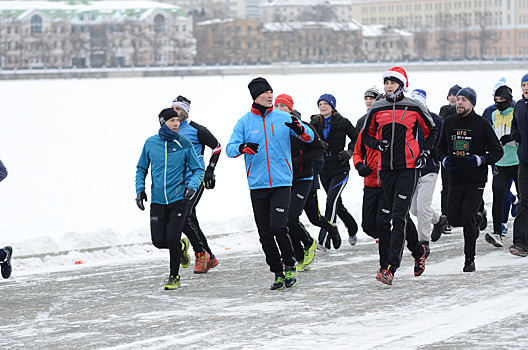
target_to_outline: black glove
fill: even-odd
[[[244,153],[249,155],[253,155],[257,153],[258,151],[259,144],[250,142],[242,144],[239,147],[239,151],[240,153]]]
[[[299,119],[295,117],[292,114],[291,119],[292,117],[292,121],[291,123],[285,122],[284,124],[293,130],[297,135],[301,135],[305,133],[304,127],[300,124]]]
[[[500,141],[503,146],[512,141],[513,141],[513,136],[512,138],[511,134],[505,134],[507,135],[503,135],[500,139]]]
[[[184,199],[187,200],[192,200],[194,197],[196,192],[191,188],[189,187],[187,187],[184,193]]]
[[[352,153],[354,153],[350,150],[345,150],[338,153],[339,160],[343,165],[348,163],[350,158],[352,157]]]
[[[147,196],[145,192],[143,191],[138,193],[137,192],[136,203],[140,210],[145,210],[144,203],[143,205],[143,200],[147,201]]]
[[[379,140],[378,143],[378,147],[377,145],[378,150],[382,152],[383,153],[387,151],[390,145],[390,141],[386,140]]]
[[[373,171],[374,170],[367,166],[362,162],[358,162],[355,166],[360,176],[365,177],[369,176]]]
[[[468,161],[470,165],[470,166],[475,168],[480,166],[484,164],[486,164],[486,160],[485,156],[475,155],[473,155],[468,158]]]
[[[215,186],[215,182],[214,167],[210,166],[208,166],[205,172],[203,181],[205,189],[213,189]]]
[[[444,168],[449,171],[452,171],[456,169],[456,168],[453,164],[450,157],[449,156],[445,156],[441,159],[441,163]]]
[[[417,158],[415,162],[415,168],[421,169],[425,167],[426,165],[426,160],[430,153],[428,150],[423,150]]]

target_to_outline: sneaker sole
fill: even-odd
[[[486,233],[485,238],[486,242],[487,242],[498,248],[503,247],[503,243],[502,242],[498,242],[495,238],[488,233]]]
[[[521,257],[526,257],[528,256],[528,252],[522,251],[517,248],[513,246],[512,246],[510,247],[509,248],[509,252],[513,255]]]

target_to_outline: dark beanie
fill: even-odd
[[[273,91],[270,85],[267,81],[267,80],[261,77],[260,77],[253,79],[248,85],[249,90],[253,100],[254,100],[263,93],[269,90]]]
[[[494,96],[497,97],[502,97],[507,101],[511,102],[513,98],[512,91],[512,89],[504,84],[496,89]]]
[[[475,91],[471,88],[470,87],[466,87],[459,90],[456,96],[463,96],[467,98],[473,105],[474,107],[476,104],[476,100],[477,96]]]
[[[167,121],[171,119],[176,117],[179,118],[179,117],[178,113],[171,108],[164,108],[160,113],[158,117],[159,119],[160,125],[162,125]]]
[[[458,91],[462,89],[459,85],[455,85],[449,89],[448,96],[450,95],[454,95],[456,96],[458,92]]]

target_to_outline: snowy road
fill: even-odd
[[[425,274],[417,279],[412,274],[413,260],[406,251],[402,267],[397,273],[392,288],[374,280],[377,267],[377,245],[364,235],[355,248],[344,244],[341,249],[327,253],[319,253],[311,271],[301,273],[299,286],[288,290],[276,291],[267,290],[273,276],[265,264],[255,232],[250,233],[255,244],[253,248],[224,250],[225,240],[236,242],[237,234],[211,239],[211,246],[216,250],[221,264],[206,275],[193,275],[192,267],[182,272],[182,289],[175,291],[163,291],[162,284],[167,272],[167,253],[100,265],[88,263],[55,271],[17,275],[15,268],[13,278],[0,282],[0,337],[2,349],[138,349],[276,349],[280,347],[291,349],[319,346],[325,349],[363,349],[380,348],[403,349],[508,349],[528,347],[528,305],[527,260],[509,255],[506,248],[498,249],[487,244],[481,235],[477,247],[476,274],[462,274],[462,238],[459,229],[433,243]]]

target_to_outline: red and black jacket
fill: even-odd
[[[365,145],[372,149],[377,149],[379,140],[388,140],[390,143],[388,150],[380,155],[381,160],[378,165],[380,170],[393,170],[409,168],[415,168],[415,162],[421,151],[426,150],[431,151],[435,144],[437,137],[437,129],[427,109],[421,104],[406,97],[402,97],[395,101],[391,101],[386,98],[376,101],[371,107],[367,113],[365,124],[362,134],[362,138]],[[421,150],[415,137],[418,127],[422,127],[425,137],[422,149]]]

